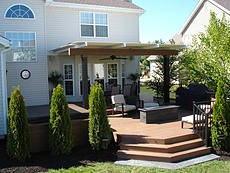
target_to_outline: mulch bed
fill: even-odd
[[[49,152],[50,151],[31,154],[31,158],[25,161],[26,162],[22,162],[15,160],[11,160],[8,156],[6,152],[6,141],[4,140],[0,140],[0,173],[13,173],[11,172],[20,173],[30,173],[45,172],[49,170],[47,169],[54,169],[67,168],[79,165],[85,165],[89,163],[100,162],[115,162],[117,158],[116,153],[118,149],[118,147],[116,143],[112,143],[109,148],[109,150],[96,152],[97,151],[92,150],[90,146],[75,147],[72,152],[72,153],[68,155],[64,155],[54,156],[49,153]]]
[[[97,152],[93,150],[92,150],[90,146],[75,147],[70,155],[66,155],[52,156],[48,151],[46,152],[35,153],[30,156],[32,157],[24,162],[22,162],[15,160],[11,160],[6,153],[6,141],[4,140],[0,140],[0,173],[30,173],[45,172],[49,170],[47,169],[57,169],[64,168],[68,169],[70,167],[81,165],[85,165],[89,163],[102,162],[110,162],[112,163],[116,161],[117,157],[116,158],[116,153],[119,148],[117,144],[116,143],[112,143],[107,151],[101,151]],[[217,154],[221,156],[221,160],[230,161],[230,153],[224,152],[218,152],[215,154]]]

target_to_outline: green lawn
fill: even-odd
[[[157,93],[155,92],[151,89],[146,86],[141,86],[140,89],[140,93],[147,92],[152,92],[154,97],[157,97]],[[170,92],[170,99],[175,99],[176,97],[175,93]]]
[[[230,161],[210,161],[212,162],[208,162],[201,164],[195,165],[190,167],[184,168],[177,170],[158,169],[156,168],[138,167],[124,166],[117,166],[112,163],[98,163],[90,164],[82,166],[74,167],[67,169],[53,170],[49,170],[49,173],[229,173],[230,171]]]

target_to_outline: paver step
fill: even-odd
[[[160,139],[162,138],[156,138],[145,136],[125,135],[121,134],[117,134],[118,138],[117,142],[120,143],[120,142],[133,143],[143,143],[160,144],[171,144],[185,141],[198,138],[197,134],[191,133],[189,134],[183,134],[176,136],[174,136],[166,138]]]
[[[211,152],[211,148],[209,147],[197,147],[199,148],[195,148],[179,152],[173,153],[166,153],[156,152],[138,151],[120,150],[117,153],[118,159],[126,159],[143,160],[151,161],[168,162],[175,162],[192,158],[203,155],[208,154]]]
[[[172,153],[180,151],[182,151],[194,148],[203,146],[204,145],[203,141],[199,138],[195,139],[194,139],[186,141],[176,143],[172,144],[165,144],[167,145],[161,144],[153,144],[145,143],[133,144],[122,142],[119,144],[121,150],[125,150],[142,151],[157,152],[168,153]]]

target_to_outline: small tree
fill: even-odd
[[[20,92],[20,88],[19,87],[15,87],[13,93],[12,91],[9,104],[8,123],[7,144],[7,152],[10,157],[18,160],[23,161],[30,157],[30,145],[31,147],[30,140],[29,129],[27,115],[24,99]]]
[[[50,117],[49,124],[49,147],[51,151],[51,153],[55,155],[62,154],[68,154],[72,151],[73,146],[72,123],[71,122],[70,113],[66,99],[64,95],[64,91],[60,84],[55,88],[54,88],[51,101]]]
[[[103,149],[107,149],[109,144],[111,140],[111,133],[106,110],[106,104],[104,94],[102,89],[100,85],[96,82],[91,88],[90,94],[89,105],[90,112],[89,113],[89,141],[93,149],[99,150]]]
[[[225,93],[223,80],[221,77],[218,82],[218,86],[216,95],[216,99],[215,103],[213,107],[213,114],[212,121],[211,132],[212,144],[214,148],[218,150],[222,150],[229,151],[230,149],[230,110],[229,105],[227,101],[226,93]]]

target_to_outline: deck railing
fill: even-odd
[[[204,142],[206,146],[209,146],[210,132],[211,123],[212,111],[213,101],[204,101],[200,102],[193,102],[193,129],[194,133],[197,133]]]

